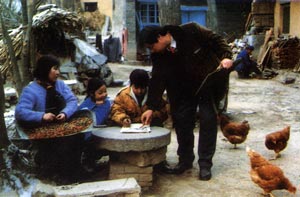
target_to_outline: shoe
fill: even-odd
[[[210,180],[212,176],[211,171],[211,169],[209,168],[200,168],[199,179],[205,181],[206,181]]]
[[[171,167],[166,160],[164,161],[163,161],[160,163],[154,166],[154,171],[158,172],[169,173],[172,169]]]
[[[187,163],[179,162],[174,168],[167,172],[165,173],[174,174],[181,174],[187,170],[192,168],[193,166],[193,164],[191,163]]]

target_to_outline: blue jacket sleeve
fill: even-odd
[[[91,98],[87,98],[82,102],[78,108],[79,110],[83,109],[87,109],[92,111],[95,114],[96,118],[96,124],[99,125],[104,124],[108,118],[110,113],[111,105],[111,103],[109,99],[107,97],[105,101],[102,105],[96,105],[95,102],[92,101]]]
[[[15,109],[15,117],[17,121],[22,121],[36,123],[41,123],[43,115],[44,115],[45,107],[45,95],[46,95],[45,91],[41,88],[39,88],[33,81],[33,83],[29,85],[24,88]]]

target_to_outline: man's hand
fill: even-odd
[[[150,125],[152,119],[153,111],[151,110],[147,110],[142,114],[141,119],[143,125]]]
[[[51,122],[55,120],[56,118],[56,116],[52,113],[46,113],[44,114],[42,120],[43,118],[43,121],[47,122]]]
[[[233,61],[231,59],[225,58],[220,62],[221,67],[227,69],[228,69],[233,65]]]

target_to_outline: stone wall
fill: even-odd
[[[130,60],[136,60],[137,47],[136,46],[136,15],[135,17],[136,11],[136,5],[135,0],[126,0],[126,24],[128,31],[128,44],[127,59]]]
[[[232,35],[236,35],[236,37],[239,37],[244,34],[245,30],[245,24],[249,13],[251,9],[251,1],[244,1],[240,0],[232,1],[213,0],[211,1],[207,1],[208,3],[208,19],[207,24],[208,28],[209,28],[222,35],[230,34]]]
[[[300,2],[298,1],[293,1],[292,3],[291,1],[291,5],[290,16],[291,16],[290,21],[290,34],[295,36],[300,37],[300,19],[299,21],[300,15],[300,11],[299,13],[300,7]]]

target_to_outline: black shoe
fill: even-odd
[[[163,161],[160,163],[154,166],[154,171],[158,172],[169,173],[171,173],[169,172],[173,170],[172,169],[171,167],[166,160],[164,161]]]
[[[165,173],[174,174],[181,174],[187,170],[192,168],[193,166],[193,164],[191,163],[187,163],[179,162],[174,168],[167,172]]]
[[[211,169],[209,168],[200,168],[199,179],[202,180],[206,181],[210,180],[212,176],[211,171]]]

